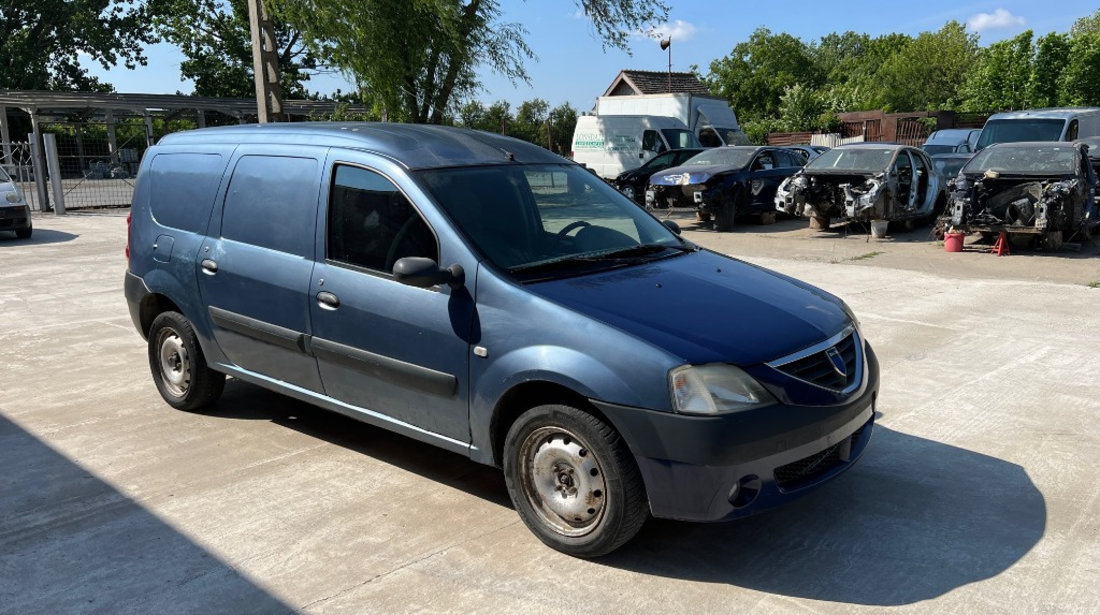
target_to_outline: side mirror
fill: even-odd
[[[676,222],[672,220],[666,219],[661,222],[671,231],[678,236],[681,235],[681,228]]]
[[[434,260],[424,257],[405,257],[396,261],[393,268],[394,278],[399,282],[407,285],[426,288],[446,283],[454,289],[464,284],[464,270],[460,265],[456,264],[442,270]]]

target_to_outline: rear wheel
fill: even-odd
[[[742,206],[743,196],[740,191],[736,191],[729,197],[721,202],[718,210],[715,216],[715,230],[721,232],[728,232],[733,230],[737,213]]]
[[[184,316],[176,312],[163,312],[152,322],[148,337],[148,358],[153,379],[163,399],[172,407],[183,410],[197,410],[211,405],[220,395],[224,387],[225,375],[208,367],[192,326]]]
[[[619,434],[601,420],[576,408],[562,405],[545,405],[531,409],[520,417],[509,430],[504,449],[504,471],[507,487],[514,506],[527,527],[548,546],[567,554],[579,557],[597,557],[613,551],[628,541],[638,532],[648,516],[648,506],[642,481],[632,456]]]

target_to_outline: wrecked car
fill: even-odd
[[[701,221],[712,221],[717,231],[730,231],[737,217],[760,214],[762,222],[769,223],[775,221],[775,212],[771,204],[779,184],[802,168],[802,157],[798,152],[776,147],[730,146],[707,150],[693,157],[680,166],[667,169],[651,176],[645,199],[647,208],[695,208]]]
[[[795,216],[811,218],[812,227],[825,229],[831,221],[846,220],[873,221],[915,221],[935,215],[944,202],[943,181],[927,155],[918,148],[902,145],[878,143],[863,143],[839,146],[824,153],[779,186],[775,199],[775,209]]]
[[[990,235],[1005,232],[1011,235],[1032,236],[1035,243],[1047,249],[1057,249],[1066,241],[1086,238],[1099,219],[1095,199],[1097,176],[1088,156],[1089,146],[1081,143],[1033,142],[992,144],[974,156],[951,183],[950,203],[939,226],[952,231],[977,232]]]
[[[610,182],[621,192],[630,199],[644,205],[644,196],[650,177],[655,173],[670,167],[682,164],[692,157],[702,152],[704,148],[683,148],[662,153],[638,168],[625,171]]]

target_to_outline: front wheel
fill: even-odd
[[[211,405],[222,394],[226,375],[209,369],[193,328],[184,316],[176,312],[163,312],[153,322],[148,333],[148,358],[153,379],[163,399],[172,407],[183,410],[197,410]]]
[[[504,449],[504,473],[510,497],[521,518],[530,530],[547,545],[561,552],[578,557],[597,557],[611,552],[627,542],[638,532],[648,516],[648,505],[643,484],[633,458],[619,434],[598,418],[573,407],[561,405],[545,405],[531,409],[520,417],[509,430]]]
[[[737,213],[742,206],[743,197],[741,192],[737,191],[731,196],[721,202],[715,216],[715,230],[719,232],[728,232],[733,230]]]

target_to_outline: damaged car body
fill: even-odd
[[[775,209],[795,216],[811,218],[817,228],[827,228],[830,221],[845,220],[871,221],[875,220],[896,221],[921,219],[933,216],[943,203],[942,180],[928,156],[918,148],[893,144],[869,143],[846,145],[831,149],[809,163],[806,167],[779,186],[775,199]]]
[[[778,185],[802,168],[802,156],[798,153],[784,148],[770,147],[730,146],[706,150],[678,166],[655,174],[651,177],[645,198],[646,207],[651,209],[670,208],[692,208],[697,210],[700,220],[707,221],[713,219],[716,231],[731,231],[736,217],[759,213],[764,223],[774,222],[775,212],[771,205]]]
[[[950,204],[939,226],[955,231],[1032,235],[1047,249],[1057,249],[1065,241],[1075,237],[1086,238],[1099,219],[1095,199],[1097,175],[1088,155],[1089,149],[1086,144],[1039,142],[1019,142],[992,145],[978,153],[962,170],[952,184]]]

